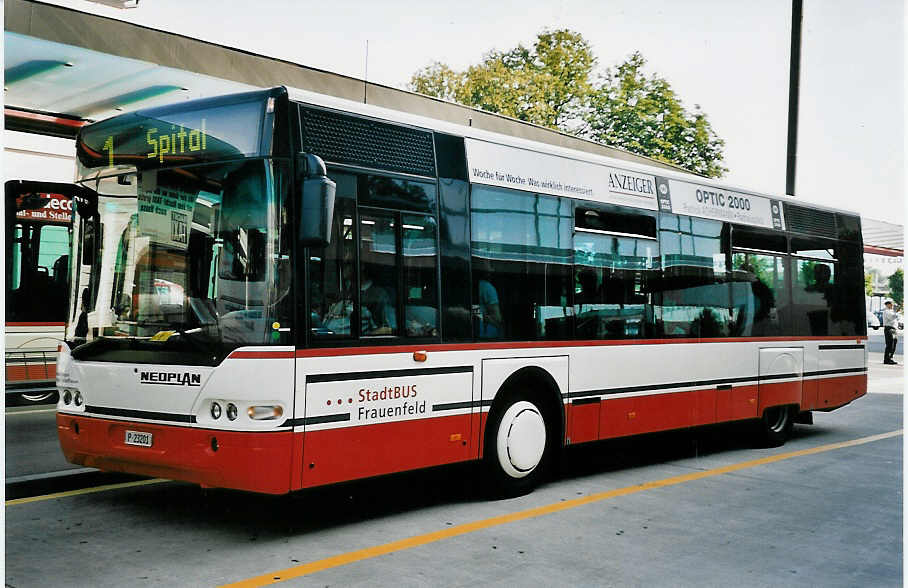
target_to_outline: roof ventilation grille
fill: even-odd
[[[834,213],[826,211],[806,208],[788,203],[786,203],[785,209],[786,223],[790,231],[824,237],[836,238],[837,236],[835,217]]]
[[[430,177],[435,177],[435,162],[432,136],[430,132],[332,112],[313,108],[301,108],[304,151],[318,155],[327,162]]]

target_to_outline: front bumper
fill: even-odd
[[[59,441],[66,459],[72,463],[105,470],[191,482],[208,487],[219,487],[273,494],[282,494],[291,491],[294,433],[290,431],[262,432],[238,432],[104,419],[59,413],[56,418]],[[125,444],[125,434],[127,430],[153,434],[152,447],[139,447]]]

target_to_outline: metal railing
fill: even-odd
[[[6,350],[5,355],[5,369],[6,383],[5,388],[7,394],[13,393],[17,394],[55,391],[56,362],[57,352],[42,350],[20,350],[12,351]]]

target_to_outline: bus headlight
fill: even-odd
[[[78,407],[82,406],[83,402],[83,398],[81,392],[77,390],[75,393],[73,401],[75,406]]]
[[[227,411],[227,418],[232,421],[236,419],[238,415],[238,411],[236,405],[232,403],[228,403],[226,413]]]
[[[222,409],[219,403],[213,402],[211,405],[210,411],[211,417],[215,420],[219,419],[222,413]]]
[[[63,396],[63,401],[65,405],[69,405],[72,401],[72,394],[71,390],[67,389],[64,389]]]
[[[250,406],[247,410],[248,417],[253,420],[273,420],[283,416],[283,408],[279,405],[266,405],[264,406]]]

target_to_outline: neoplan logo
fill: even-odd
[[[196,374],[188,372],[179,373],[177,372],[148,372],[144,371],[140,373],[140,384],[176,385],[189,386],[193,387],[201,385],[201,374]]]

